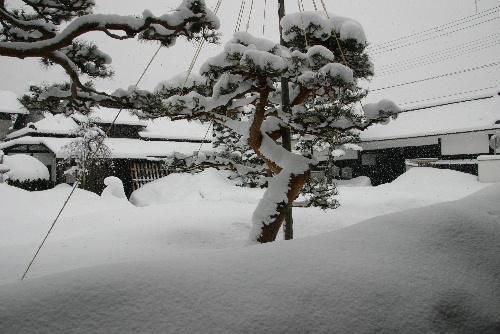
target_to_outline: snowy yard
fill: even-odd
[[[0,226],[0,332],[82,332],[187,332],[306,332],[314,327],[314,332],[401,332],[462,332],[476,328],[478,333],[494,333],[500,331],[500,205],[500,187],[477,183],[475,176],[452,171],[420,168],[411,170],[392,183],[376,187],[339,187],[341,208],[326,212],[311,208],[294,208],[296,241],[251,246],[248,241],[252,212],[262,194],[261,190],[235,187],[221,171],[209,170],[197,175],[176,174],[149,184],[133,195],[134,206],[125,200],[79,191],[48,240],[26,281],[18,281],[70,187],[64,185],[48,191],[31,193],[0,184],[0,210],[3,214]]]

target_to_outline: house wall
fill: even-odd
[[[54,154],[52,153],[30,153],[30,155],[36,158],[41,161],[44,165],[46,165],[49,170],[50,176],[51,181],[56,182],[57,174],[57,167],[56,158]]]
[[[489,153],[489,139],[488,134],[482,133],[469,133],[465,134],[454,134],[443,136],[441,138],[441,155],[449,156],[450,155],[460,155]]]
[[[12,124],[12,120],[11,122],[10,117],[7,119],[4,117],[1,116],[6,114],[0,114],[0,140],[4,139],[5,137],[8,133]]]
[[[487,183],[494,182],[500,182],[500,155],[497,156],[493,155],[488,156],[483,156],[478,159],[478,166],[479,172],[478,170],[479,181]]]

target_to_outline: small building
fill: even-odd
[[[2,140],[12,128],[14,124],[15,119],[22,115],[26,115],[29,113],[21,107],[23,106],[18,102],[17,97],[14,93],[6,91],[0,91],[0,140]]]
[[[104,143],[109,149],[111,154],[112,168],[100,169],[96,166],[92,168],[95,173],[89,180],[89,185],[88,189],[99,193],[104,187],[103,181],[105,177],[113,175],[119,177],[123,182],[127,196],[144,184],[168,174],[163,164],[159,159],[178,153],[189,155],[199,150],[202,145],[204,150],[211,149],[211,139],[206,137],[208,125],[197,122],[179,121],[174,122],[164,118],[147,121],[141,119],[127,111],[122,111],[110,131],[111,124],[117,115],[117,110],[109,110],[99,109],[89,115],[101,129],[109,133]],[[87,116],[77,115],[69,117],[62,114],[54,115],[47,113],[44,118],[36,122],[28,123],[25,127],[9,133],[6,137],[4,142],[0,142],[0,149],[8,155],[23,153],[35,157],[41,161],[48,167],[51,180],[57,183],[68,182],[72,181],[64,174],[65,167],[61,164],[68,154],[64,147],[74,139],[74,132]]]
[[[344,156],[335,159],[341,177],[346,178],[361,176],[369,176],[374,185],[390,182],[413,166],[428,166],[451,169],[478,175],[477,156],[485,154],[495,154],[494,150],[489,146],[489,140],[492,135],[500,131],[500,98],[499,93],[481,96],[465,100],[458,100],[436,105],[424,106],[403,112],[394,120],[385,125],[379,124],[371,126],[360,134],[362,151],[348,150]]]

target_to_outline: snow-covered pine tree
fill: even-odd
[[[286,151],[279,143],[281,126],[287,126],[300,136],[326,137],[335,131],[362,130],[374,123],[385,122],[400,111],[393,102],[385,100],[378,103],[364,106],[364,115],[357,104],[367,93],[358,86],[358,81],[372,76],[372,66],[364,50],[366,45],[365,35],[361,27],[356,21],[330,14],[328,18],[318,13],[289,14],[281,21],[287,47],[266,39],[255,37],[247,33],[239,32],[225,46],[221,53],[207,61],[201,68],[200,76],[192,79],[188,94],[180,95],[174,92],[170,84],[159,86],[156,92],[164,99],[162,110],[149,110],[149,116],[169,115],[175,118],[213,120],[233,130],[243,137],[255,153],[266,162],[267,167],[272,173],[268,188],[254,213],[252,238],[260,242],[269,242],[275,239],[284,218],[285,203],[291,203],[298,195],[309,177],[311,168],[315,161],[300,154]],[[290,84],[292,112],[288,116],[281,111],[279,82],[282,76],[288,77]],[[242,106],[253,105],[253,114],[246,120],[242,113]],[[344,56],[350,67],[341,63]]]

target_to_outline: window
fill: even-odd
[[[377,155],[373,153],[366,153],[368,154],[363,154],[361,157],[361,161],[362,165],[367,166],[372,166],[376,165]]]
[[[343,179],[352,179],[352,173],[353,171],[351,167],[345,167],[341,169],[341,175]]]

